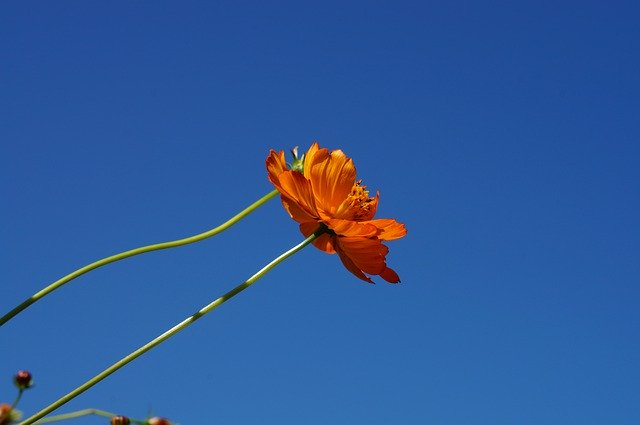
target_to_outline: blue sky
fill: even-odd
[[[194,234],[215,226],[270,190],[263,163],[270,149],[307,148],[313,140],[353,157],[364,184],[381,193],[379,215],[407,223],[408,236],[390,244],[389,264],[401,274],[402,285],[365,284],[348,273],[336,258],[309,247],[284,263],[240,296],[59,410],[63,412],[92,407],[143,418],[150,410],[183,424],[211,424],[637,424],[640,420],[639,264],[640,248],[639,8],[634,2],[109,2],[4,2],[0,7],[0,155],[2,313],[52,281],[89,262],[132,247]],[[219,237],[187,247],[148,254],[91,272],[44,299],[0,329],[0,402],[14,398],[10,376],[19,369],[31,369],[38,385],[26,395],[19,408],[32,414],[246,278],[302,237],[276,199]],[[77,423],[100,424],[106,420],[87,417]]]

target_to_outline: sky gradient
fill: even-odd
[[[271,149],[308,148],[313,141],[351,155],[364,184],[381,195],[378,217],[392,217],[407,225],[408,236],[390,243],[389,265],[399,273],[403,283],[367,285],[345,270],[338,259],[309,246],[233,300],[60,409],[58,413],[92,407],[142,418],[150,411],[183,424],[355,424],[630,425],[640,423],[640,225],[640,81],[640,9],[635,2],[248,2],[40,2],[5,2],[0,7],[0,155],[2,314],[55,279],[97,259],[136,246],[184,237],[212,228],[271,190],[263,163]],[[19,410],[35,412],[237,284],[303,238],[278,201],[274,199],[229,230],[205,242],[137,257],[89,273],[49,296],[0,329],[0,403],[14,399],[11,377],[19,368],[32,370],[37,386],[25,395]],[[108,423],[104,417],[76,420],[87,425]]]

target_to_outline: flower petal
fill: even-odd
[[[299,171],[285,171],[278,176],[278,185],[276,185],[283,196],[283,203],[288,208],[291,215],[293,216],[293,210],[297,207],[303,210],[308,215],[312,217],[317,217],[317,212],[311,184]]]
[[[287,171],[287,168],[284,151],[281,151],[277,153],[273,150],[271,150],[269,155],[266,160],[266,166],[268,173],[268,177],[271,182],[278,188],[278,176],[285,171]]]
[[[314,160],[310,165],[310,169],[305,169],[305,174],[309,173],[309,176],[318,205],[329,214],[335,212],[342,202],[346,199],[355,183],[356,175],[356,170],[352,160],[345,155],[341,150],[333,150],[331,154],[319,161]]]
[[[379,232],[378,228],[372,224],[341,219],[330,219],[324,220],[328,225],[328,227],[340,236],[365,237],[373,237]]]
[[[352,260],[356,267],[367,274],[378,275],[386,269],[385,257],[388,252],[388,248],[377,239],[364,238],[360,237],[338,237],[338,242],[337,251],[343,253]]]
[[[396,272],[392,269],[388,267],[386,267],[380,275],[383,279],[390,283],[399,283],[400,279]]]
[[[398,239],[406,235],[407,231],[404,224],[400,223],[393,219],[377,219],[368,221],[363,223],[371,224],[377,227],[378,231],[377,237],[382,240],[391,240]]]
[[[319,148],[318,142],[314,142],[307,151],[304,156],[303,171],[306,178],[310,180],[311,176],[310,171],[313,165],[322,161],[329,156],[328,149],[326,148]]]
[[[329,254],[333,254],[336,252],[334,246],[333,240],[336,236],[325,233],[320,236],[311,243],[321,250]],[[306,237],[308,237],[318,229],[321,223],[315,222],[307,222],[305,223],[301,223],[299,227],[302,233]]]
[[[300,206],[297,201],[292,200],[284,195],[281,195],[281,201],[285,209],[294,220],[299,223],[312,222],[317,225],[317,220],[313,213],[307,211]]]
[[[345,253],[340,250],[337,250],[340,259],[345,267],[349,271],[357,277],[369,283],[373,284],[374,282],[360,270],[360,268],[356,266],[354,262]]]

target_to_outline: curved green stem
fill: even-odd
[[[93,415],[105,417],[109,417],[118,416],[114,413],[113,413],[102,410],[90,408],[81,410],[53,416],[46,418],[41,419],[35,422],[36,425],[47,423],[73,419],[84,416]],[[143,424],[146,422],[144,421],[129,418],[132,423],[139,424]]]
[[[239,293],[253,284],[278,264],[287,258],[300,250],[309,244],[319,236],[325,229],[321,228],[316,232],[295,246],[280,255],[269,263],[248,279],[223,295],[210,303],[165,332],[118,361],[97,375],[75,389],[57,400],[53,403],[24,421],[19,425],[28,425],[33,423],[66,403],[93,386],[127,364],[179,332]]]
[[[225,230],[277,195],[278,191],[274,190],[261,198],[222,224],[212,229],[193,236],[167,242],[153,244],[133,249],[101,259],[85,266],[61,278],[25,300],[20,304],[0,318],[0,327],[24,310],[37,301],[70,281],[90,271],[105,265],[137,255],[148,252],[176,247],[189,244],[200,241],[213,236]]]

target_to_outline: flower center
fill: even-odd
[[[366,220],[370,218],[370,211],[375,200],[374,198],[369,197],[369,193],[365,186],[362,185],[362,180],[358,180],[352,188],[350,193],[346,201],[349,210],[355,220]]]

